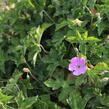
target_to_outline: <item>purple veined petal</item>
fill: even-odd
[[[78,70],[75,70],[73,73],[72,71],[73,75],[78,76],[85,73],[87,69],[87,67],[85,65],[84,67]]]
[[[79,62],[80,62],[81,65],[85,65],[86,63],[86,62],[85,58],[80,58]]]
[[[69,70],[72,71],[76,70],[76,66],[74,64],[70,63],[68,67]]]
[[[70,60],[71,62],[72,63],[76,65],[79,63],[79,58],[77,57],[75,57]]]
[[[76,69],[73,73],[72,71],[73,75],[77,76],[81,75],[81,72],[77,70]]]
[[[87,68],[86,66],[82,67],[80,70],[81,74],[84,74],[86,72]]]

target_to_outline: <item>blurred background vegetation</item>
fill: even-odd
[[[109,109],[109,76],[108,72],[109,58],[109,0],[0,0],[0,108],[3,109]],[[71,75],[68,69],[69,60],[73,57],[79,55],[87,58],[87,65],[92,65],[94,69],[89,66],[89,70],[86,75],[82,75],[78,77]]]

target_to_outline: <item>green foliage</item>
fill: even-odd
[[[6,0],[0,0],[0,109],[108,109],[109,107],[109,86],[109,24],[109,0]],[[75,76],[68,71],[68,65],[72,57],[84,57],[86,60],[87,72],[83,75]]]

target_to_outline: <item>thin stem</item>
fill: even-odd
[[[17,88],[20,93],[20,89],[16,83],[15,84],[15,85]]]
[[[43,10],[43,11],[50,20],[55,24],[55,22],[45,10]]]
[[[40,43],[40,47],[44,50],[43,51],[48,54],[49,52],[45,50],[45,49]]]

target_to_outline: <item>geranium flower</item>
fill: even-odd
[[[85,73],[87,69],[86,64],[85,66],[86,62],[84,58],[73,57],[75,58],[72,58],[70,62],[71,62],[68,67],[68,69],[74,74],[72,75],[76,75],[77,76]]]

